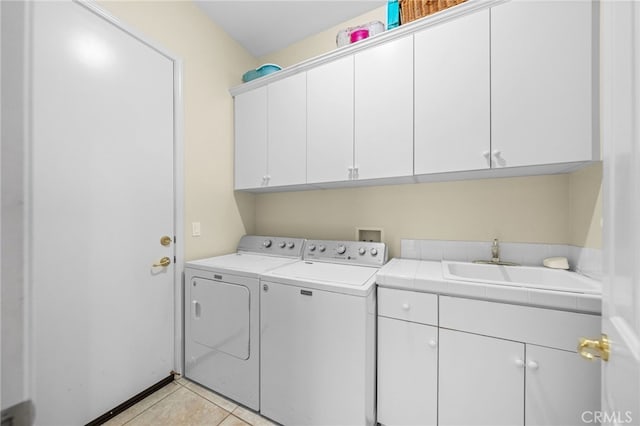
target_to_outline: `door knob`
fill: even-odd
[[[161,237],[160,242],[162,246],[168,246],[171,244],[172,240],[172,238],[166,235]]]
[[[581,338],[577,349],[578,352],[583,358],[591,361],[598,356],[603,361],[608,361],[610,356],[610,343],[606,334],[602,334],[600,340]]]
[[[171,261],[169,257],[163,257],[157,262],[159,263],[155,263],[151,266],[156,267],[166,267],[171,264]]]

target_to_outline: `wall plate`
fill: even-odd
[[[356,227],[355,237],[356,241],[379,242],[384,242],[384,232],[382,228],[368,227]]]

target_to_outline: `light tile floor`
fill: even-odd
[[[184,378],[179,378],[146,398],[104,424],[108,426],[143,426],[152,425],[181,426],[185,425],[206,426],[276,426],[272,422],[241,406]]]

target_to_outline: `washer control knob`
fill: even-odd
[[[312,245],[309,245],[308,249],[311,253],[312,252],[316,250],[316,246],[314,244],[310,244]]]
[[[364,247],[360,247],[358,251],[360,255],[364,255],[366,253],[366,249]]]
[[[287,242],[287,246],[289,249],[293,249],[295,247],[295,243],[293,242],[289,242],[288,244]]]
[[[268,239],[263,241],[263,246],[267,248],[271,247],[272,243],[272,241]]]
[[[319,247],[318,245],[318,250],[321,252],[325,252],[326,248],[324,245],[320,245]]]
[[[286,244],[284,241],[282,241],[278,244],[280,248],[285,248]]]
[[[338,254],[342,255],[343,254],[346,252],[346,247],[343,245],[339,245],[336,250]]]
[[[371,248],[370,252],[372,256],[376,256],[378,254],[378,250],[375,248]]]

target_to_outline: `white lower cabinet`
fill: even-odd
[[[439,425],[522,425],[524,420],[524,391],[525,377],[524,372],[525,344],[445,329],[440,329],[439,401]]]
[[[437,417],[438,331],[437,327],[395,319],[378,317],[378,422],[386,426],[399,425],[437,425]]]
[[[563,426],[570,425],[583,425],[582,414],[600,410],[600,363],[583,361],[573,352],[527,344],[526,349],[525,425]]]
[[[378,422],[384,426],[401,425],[540,425],[551,426],[583,425],[582,413],[600,411],[600,363],[584,361],[574,350],[580,336],[588,336],[600,331],[600,317],[595,315],[385,288],[378,288]]]

